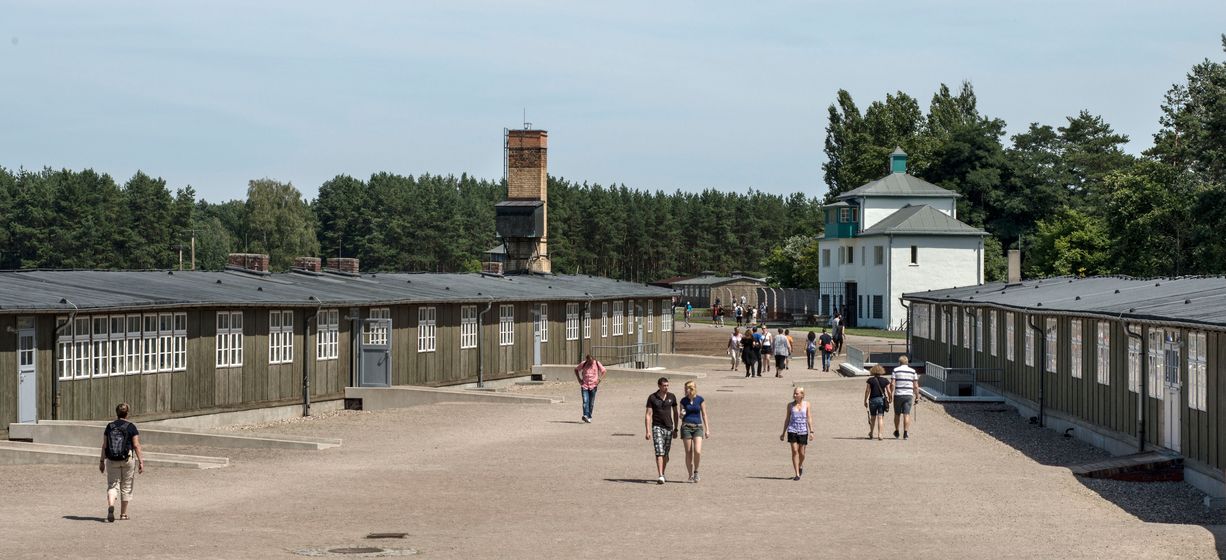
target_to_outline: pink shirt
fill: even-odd
[[[586,389],[592,389],[598,385],[600,378],[606,371],[605,367],[594,359],[586,364],[582,363],[574,369],[581,376],[581,388]]]

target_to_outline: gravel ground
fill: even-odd
[[[993,437],[932,403],[921,403],[911,440],[866,441],[862,380],[796,369],[779,378],[748,379],[727,371],[708,371],[698,384],[708,403],[712,435],[704,444],[701,484],[686,484],[680,441],[674,445],[669,484],[656,485],[650,442],[643,440],[643,404],[652,382],[610,378],[598,394],[594,424],[580,423],[575,387],[564,383],[516,387],[518,393],[567,396],[565,404],[446,404],[361,413],[342,413],[252,429],[344,439],[342,447],[319,451],[225,450],[233,466],[212,470],[151,469],[138,477],[132,522],[102,523],[104,482],[96,470],[82,465],[2,466],[0,474],[5,502],[0,558],[295,558],[295,552],[365,544],[415,550],[424,558],[638,558],[649,555],[697,554],[711,559],[765,557],[968,559],[997,558],[1137,558],[1212,559],[1226,549],[1222,526],[1151,523],[1075,478],[1054,454],[1042,462],[999,439],[1018,423],[994,412]],[[792,482],[787,446],[777,439],[793,384],[807,387],[816,425],[803,480]],[[391,542],[364,540],[369,532],[407,532],[407,538]],[[1171,491],[1139,500],[1167,500]]]

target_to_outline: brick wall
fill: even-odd
[[[317,257],[296,257],[293,268],[297,270],[301,270],[320,273],[322,269],[322,260]]]
[[[339,272],[352,274],[356,274],[360,273],[359,263],[359,259],[355,258],[329,258],[327,262],[327,269]]]
[[[261,272],[270,272],[270,260],[268,254],[232,253],[228,255],[227,266],[237,268]]]

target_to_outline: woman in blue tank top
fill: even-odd
[[[801,387],[795,387],[793,395],[793,401],[788,403],[784,427],[784,432],[780,437],[780,441],[789,441],[794,472],[793,481],[799,481],[803,472],[803,465],[805,458],[805,452],[812,426],[810,410],[810,404],[805,399],[805,389]]]
[[[697,394],[695,382],[691,380],[685,383],[685,396],[681,399],[680,404],[683,413],[681,435],[685,449],[685,459],[690,482],[699,483],[698,469],[700,462],[703,437],[710,437],[709,426],[704,398]]]

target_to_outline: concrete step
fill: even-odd
[[[142,444],[150,446],[180,446],[234,448],[259,448],[317,450],[341,446],[341,439],[320,438],[239,432],[224,432],[138,424]],[[36,443],[89,447],[101,445],[101,434],[107,422],[79,421],[43,421],[36,423],[9,425],[9,438],[16,440],[27,440]]]
[[[557,397],[511,394],[506,393],[411,386],[395,386],[391,387],[346,387],[345,399],[360,401],[361,410],[376,410],[394,408],[405,408],[415,406],[444,403],[532,404],[536,405],[564,403],[563,397]]]
[[[1099,461],[1070,466],[1070,470],[1076,475],[1091,478],[1104,478],[1141,481],[1150,480],[1167,480],[1182,479],[1183,458],[1156,452],[1143,453],[1114,457]]]
[[[10,441],[0,441],[0,465],[49,464],[85,464],[96,465],[100,456],[100,445],[87,447]],[[149,468],[184,468],[205,469],[225,467],[229,464],[229,458],[157,453],[148,453],[144,454],[145,466]]]

